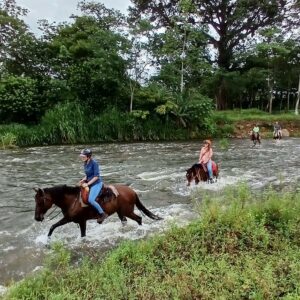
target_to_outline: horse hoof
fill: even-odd
[[[108,217],[108,214],[104,213],[103,212],[97,220],[97,223],[100,224],[102,224],[104,220]]]

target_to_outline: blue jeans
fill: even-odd
[[[212,162],[213,161],[209,160],[206,165],[208,171],[209,177],[209,178],[213,178],[212,163]]]
[[[101,206],[96,201],[96,199],[102,188],[103,184],[102,182],[95,184],[91,187],[90,188],[88,202],[97,210],[100,215],[104,213],[104,212]]]

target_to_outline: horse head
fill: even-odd
[[[50,194],[46,193],[43,189],[37,188],[39,189],[34,189],[36,193],[35,198],[35,220],[38,221],[43,221],[45,213],[52,207],[53,203],[52,199]]]
[[[187,186],[190,186],[190,184],[194,177],[193,172],[193,167],[192,167],[186,170],[186,176],[187,182],[188,180]]]
[[[187,186],[190,186],[191,181],[194,180],[195,180],[195,183],[198,184],[200,179],[199,177],[199,173],[202,168],[203,171],[203,168],[201,164],[194,164],[192,167],[186,170],[186,177],[188,182]]]

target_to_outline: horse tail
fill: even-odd
[[[135,203],[138,209],[144,213],[145,215],[154,220],[161,220],[164,219],[154,214],[145,207],[141,202],[137,194],[136,195],[136,199]]]

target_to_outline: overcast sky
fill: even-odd
[[[50,22],[57,22],[68,21],[69,16],[74,13],[78,13],[77,8],[77,4],[80,0],[16,0],[17,4],[29,10],[28,16],[26,17],[25,21],[30,27],[32,31],[37,32],[37,21],[41,19],[46,19]],[[102,3],[108,8],[113,8],[119,10],[123,13],[126,13],[128,7],[131,3],[130,0],[104,0],[100,1],[94,0],[97,2]]]

